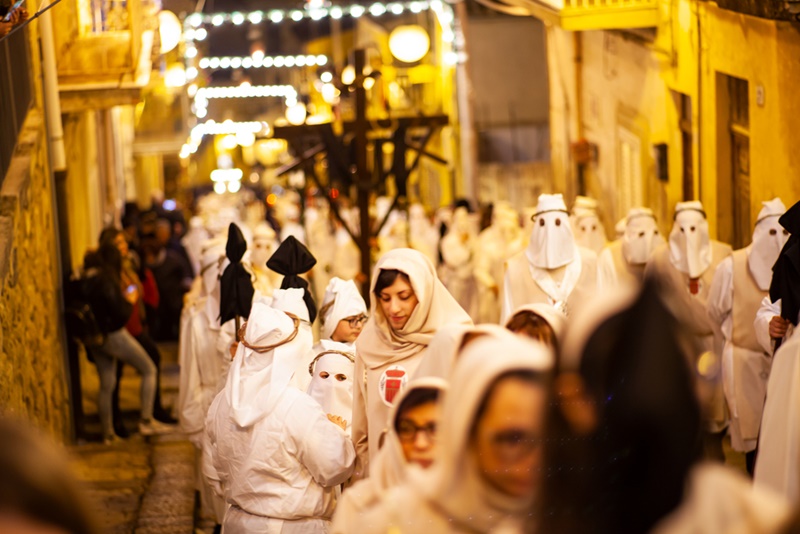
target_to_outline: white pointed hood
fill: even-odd
[[[647,263],[653,251],[665,242],[659,232],[655,217],[652,210],[648,208],[631,208],[625,221],[625,228],[622,240],[622,249],[625,260],[631,265],[641,265]]]
[[[345,318],[362,315],[367,315],[367,306],[354,281],[350,280],[343,280],[335,276],[328,284],[319,312],[321,323],[321,337],[325,340],[330,340],[340,321]]]
[[[762,207],[755,224],[751,247],[748,256],[748,264],[749,270],[759,288],[763,291],[768,291],[772,277],[772,268],[789,236],[787,231],[779,224],[778,218],[786,212],[786,207],[778,197],[768,201],[762,202]]]
[[[598,215],[598,202],[594,199],[582,196],[577,196],[573,208],[573,213],[571,219],[572,227],[577,245],[594,251],[599,254],[605,246],[607,241],[604,229]]]
[[[539,198],[536,212],[533,216],[534,224],[532,229],[530,242],[526,251],[526,257],[534,267],[545,269],[554,269],[572,262],[579,253],[577,249],[565,203],[561,194],[550,195],[542,194]]]
[[[708,225],[702,203],[698,201],[679,202],[675,209],[674,223],[669,239],[670,260],[674,267],[680,271],[689,275],[691,279],[699,278],[710,267],[712,260],[712,253]]]
[[[306,392],[317,401],[326,413],[338,416],[347,422],[346,434],[350,435],[353,413],[354,358],[354,347],[349,345],[328,340],[321,341],[322,349],[315,356],[307,368],[312,379]]]
[[[231,409],[231,418],[240,427],[249,427],[265,417],[273,410],[280,396],[288,386],[297,366],[296,362],[310,351],[313,341],[306,309],[305,320],[297,314],[293,317],[285,312],[257,301],[253,306],[228,376],[224,392]],[[300,312],[305,309],[302,289],[293,288],[285,290],[275,290],[278,305]]]
[[[253,246],[250,252],[250,261],[255,268],[262,270],[267,270],[266,263],[278,247],[277,236],[273,228],[266,223],[262,223],[257,226],[253,233]]]

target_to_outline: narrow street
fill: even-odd
[[[134,434],[129,438],[116,444],[89,443],[77,444],[69,449],[74,456],[73,465],[76,475],[86,488],[102,532],[112,534],[147,533],[181,534],[193,532],[212,532],[214,525],[205,523],[196,518],[194,479],[195,449],[181,434],[147,437]],[[126,367],[120,394],[126,426],[131,430],[135,429],[138,416],[139,377],[132,368]],[[166,405],[172,407],[178,388],[178,370],[175,344],[162,344],[160,348],[164,359],[163,367],[162,391]],[[81,366],[84,389],[84,406],[89,422],[89,430],[100,431],[96,404],[98,381],[94,366],[84,359]]]

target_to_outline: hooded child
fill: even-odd
[[[345,490],[334,515],[332,529],[332,534],[347,534],[358,531],[362,517],[373,507],[379,504],[389,491],[403,483],[407,478],[407,472],[412,469],[428,469],[432,464],[436,447],[436,430],[440,420],[439,400],[448,387],[444,380],[432,377],[412,380],[391,410],[381,449],[371,467],[370,477],[359,481]]]

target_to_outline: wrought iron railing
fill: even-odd
[[[29,51],[28,30],[24,28],[10,35],[0,43],[0,183],[2,183],[11,161],[19,133],[25,120],[32,101],[31,69]]]

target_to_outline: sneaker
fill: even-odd
[[[140,421],[139,426],[139,431],[142,436],[148,436],[164,434],[178,431],[174,425],[168,425],[153,419],[148,422],[144,422]]]

